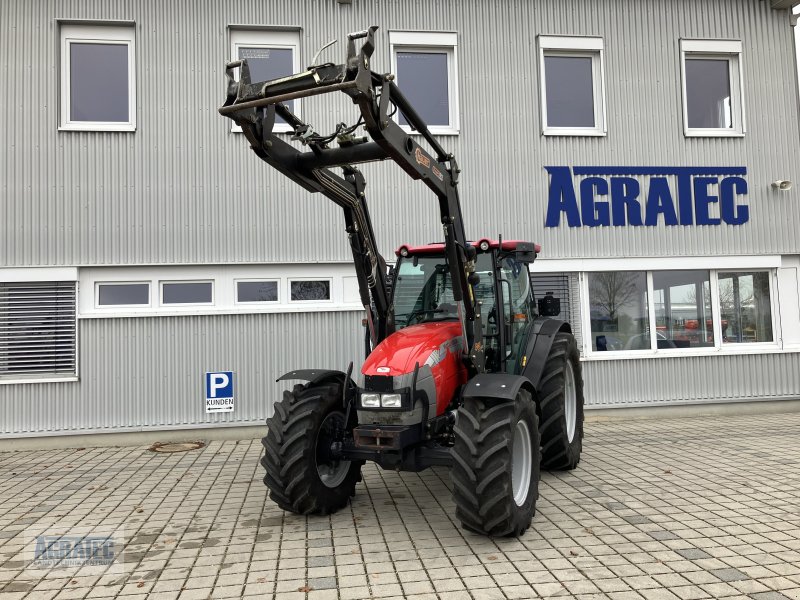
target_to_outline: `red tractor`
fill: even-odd
[[[362,386],[352,375],[352,362],[346,371],[303,369],[284,374],[279,380],[304,380],[275,405],[264,443],[265,482],[274,501],[285,510],[301,514],[327,514],[345,506],[355,491],[363,463],[370,460],[387,469],[419,471],[434,465],[450,467],[457,515],[467,529],[490,535],[521,535],[531,524],[537,498],[540,469],[570,470],[579,463],[583,433],[583,384],[577,347],[569,323],[537,313],[531,289],[529,268],[540,248],[529,242],[482,239],[472,242],[466,239],[458,194],[459,170],[453,155],[445,151],[395,84],[392,75],[370,71],[375,27],[349,35],[346,63],[313,65],[302,73],[266,82],[252,82],[246,59],[227,64],[228,94],[220,113],[236,121],[256,155],[310,192],[323,194],[342,208],[367,322]],[[364,177],[354,164],[392,159],[412,178],[422,180],[438,198],[444,242],[398,248],[396,266],[388,269],[378,250],[366,202]],[[290,111],[285,101],[331,92],[343,92],[358,108],[361,117],[351,127],[341,123],[331,135],[320,135]],[[276,115],[292,127],[295,146],[273,131]],[[391,116],[399,110],[418,135],[408,135]],[[354,131],[362,125],[369,136],[357,137]],[[357,52],[355,40],[365,40]]]

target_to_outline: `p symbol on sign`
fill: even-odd
[[[228,386],[230,381],[230,377],[225,373],[213,373],[209,375],[211,379],[210,384],[210,396],[214,398],[218,397],[217,393],[220,389],[224,389]]]
[[[233,372],[228,371],[224,372],[206,372],[206,399],[229,398],[233,398]]]

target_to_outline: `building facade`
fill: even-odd
[[[0,435],[6,437],[253,424],[264,421],[281,389],[275,378],[299,366],[344,369],[363,360],[362,314],[341,214],[328,200],[308,194],[262,163],[217,109],[225,97],[225,62],[245,57],[265,79],[300,70],[333,38],[341,42],[322,51],[317,62],[341,62],[346,33],[379,24],[373,70],[396,73],[397,81],[461,165],[460,191],[468,236],[528,239],[543,245],[532,271],[537,296],[553,295],[572,324],[581,350],[588,408],[788,399],[800,396],[800,205],[797,191],[800,139],[794,34],[788,8],[781,0],[567,0],[548,2],[439,2],[296,0],[200,2],[38,0],[0,3],[0,60],[8,84],[0,94],[3,143],[0,147]],[[418,244],[440,239],[436,206],[427,190],[390,163],[363,167],[377,236],[388,259],[402,242]],[[356,114],[343,100],[326,97],[295,101],[295,112],[325,133]],[[220,411],[206,402],[213,379],[208,373],[231,374],[233,403]]]

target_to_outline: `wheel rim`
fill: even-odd
[[[317,471],[321,481],[327,488],[336,488],[344,481],[347,476],[350,466],[350,461],[334,459],[331,453],[331,445],[338,437],[337,432],[344,430],[344,415],[340,412],[336,411],[328,414],[322,422],[318,432],[315,451],[316,465]]]
[[[532,453],[532,448],[530,432],[527,424],[521,420],[517,422],[514,432],[512,463],[512,491],[515,503],[519,506],[523,505],[527,499],[529,491],[531,477]]]
[[[565,374],[564,397],[566,425],[568,442],[570,443],[574,440],[577,418],[577,398],[574,372],[572,362],[567,358]]]

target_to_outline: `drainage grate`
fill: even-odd
[[[168,453],[183,452],[200,449],[204,447],[206,443],[199,441],[191,441],[187,442],[156,442],[148,449],[153,452]]]

